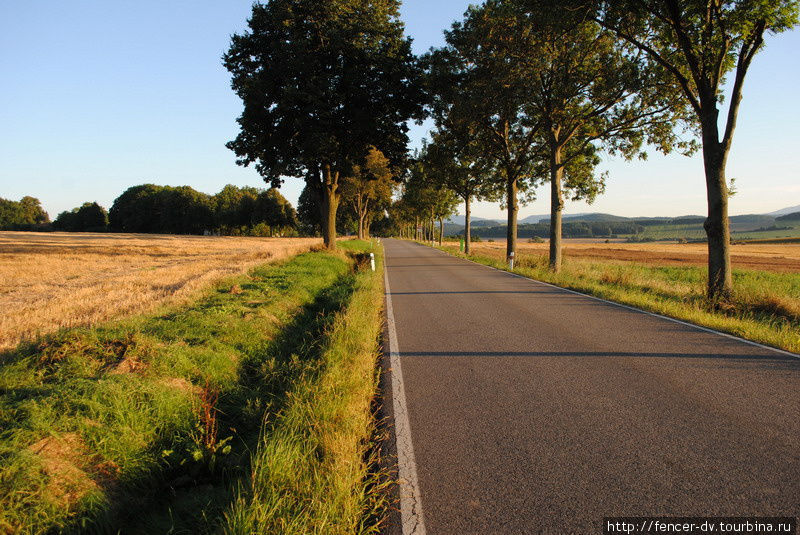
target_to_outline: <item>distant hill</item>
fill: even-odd
[[[800,211],[796,212],[790,213],[789,214],[777,217],[776,216],[776,221],[782,222],[785,221],[800,221]]]
[[[472,226],[492,226],[497,225],[503,223],[499,220],[495,220],[472,216],[471,219]],[[454,215],[449,218],[445,223],[447,224],[465,226],[465,215]]]
[[[541,222],[539,221],[545,219],[549,220],[551,214],[543,214],[541,215],[531,215],[524,218],[519,219],[518,222],[519,224],[528,223],[535,224]]]
[[[682,226],[682,231],[690,231],[705,236],[702,226],[705,219],[705,215],[687,215],[675,217],[626,217],[603,213],[579,213],[577,214],[565,214],[562,221],[566,224],[629,223],[653,229],[667,224],[668,228],[660,230],[661,234],[675,235],[675,226]],[[797,218],[796,213],[800,213],[800,204],[766,214],[744,214],[730,217],[731,228],[732,232],[767,231],[775,228],[776,222],[781,223],[794,222]],[[493,219],[472,217],[472,227],[477,231],[475,235],[496,236],[505,235],[505,218]],[[526,232],[535,234],[543,232],[541,225],[549,226],[550,214],[535,214],[519,219],[520,230],[526,225]],[[458,215],[450,218],[447,222],[445,232],[450,235],[463,234],[465,215]],[[793,214],[789,218],[783,217],[778,221],[777,217]],[[582,227],[574,227],[576,232]]]
[[[796,212],[800,212],[800,205],[795,206],[787,207],[764,215],[777,216],[781,216]]]

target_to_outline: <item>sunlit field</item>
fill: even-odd
[[[640,244],[618,243],[577,243],[564,239],[564,256],[574,258],[623,261],[640,263],[655,266],[705,266],[707,262],[707,245],[703,243],[646,243]],[[800,272],[800,244],[737,244],[732,246],[731,255],[734,269],[748,269],[781,272]],[[518,250],[522,253],[548,255],[549,243],[531,243],[521,238],[518,242]],[[505,251],[505,239],[492,242],[483,241],[471,244],[475,253]]]
[[[65,327],[88,325],[134,313],[142,313],[164,304],[174,304],[190,297],[198,290],[221,278],[245,272],[255,265],[289,257],[319,245],[321,240],[313,238],[266,238],[183,236],[120,234],[0,232],[0,340],[0,350],[13,347],[24,340]]]

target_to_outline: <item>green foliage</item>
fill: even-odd
[[[259,191],[255,188],[249,187],[239,188],[229,183],[218,193],[213,196],[215,226],[222,234],[231,234],[244,227],[249,227],[255,223],[254,218]]]
[[[254,453],[251,470],[252,476],[240,489],[226,514],[222,533],[247,535],[255,533],[305,534],[310,533],[350,534],[376,533],[388,507],[384,490],[388,478],[376,471],[378,459],[375,447],[376,429],[371,407],[376,392],[378,376],[374,368],[379,353],[378,340],[382,327],[382,256],[380,248],[361,241],[346,241],[341,246],[351,252],[363,253],[375,251],[377,271],[361,270],[354,277],[352,294],[345,308],[331,316],[326,338],[317,350],[319,358],[295,384],[290,401],[261,439]]]
[[[185,234],[200,234],[213,227],[214,212],[211,199],[208,195],[198,192],[188,186],[173,187],[145,184],[131,187],[115,200],[109,212],[110,227],[113,231],[122,232]]]
[[[129,188],[115,200],[109,214],[111,229],[118,232],[162,233],[175,234],[201,234],[212,231],[222,234],[237,235],[284,235],[297,227],[297,216],[291,204],[274,188],[265,191],[250,187],[239,188],[233,185],[226,185],[218,194],[211,196],[198,192],[187,186],[180,187],[160,186],[146,184]]]
[[[53,229],[57,230],[73,232],[103,232],[107,230],[109,222],[107,210],[95,202],[86,202],[82,206],[74,208],[72,211],[67,211],[60,213],[52,224]]]
[[[713,299],[726,298],[731,294],[733,281],[730,259],[730,229],[728,225],[728,200],[732,192],[725,175],[727,158],[731,147],[742,97],[744,80],[755,56],[763,48],[765,33],[779,33],[797,26],[800,6],[796,0],[728,0],[723,2],[694,0],[679,2],[671,0],[590,1],[588,15],[649,58],[663,72],[663,76],[681,91],[685,102],[693,112],[693,120],[701,134],[704,160],[708,213],[705,229],[709,245],[708,295]],[[726,116],[720,117],[720,109],[727,88],[729,93]],[[733,84],[726,84],[726,77],[733,72]]]
[[[267,190],[260,192],[256,200],[255,209],[251,222],[255,224],[264,224],[270,228],[271,236],[275,233],[280,234],[288,230],[297,228],[298,224],[298,219],[297,212],[288,200],[280,194],[277,188],[271,188]]]
[[[0,230],[31,230],[37,228],[42,228],[45,224],[49,223],[49,216],[42,208],[38,199],[30,196],[25,196],[19,201],[13,201],[0,198]]]
[[[567,238],[580,238],[609,237],[619,235],[636,235],[644,231],[644,227],[633,222],[600,222],[568,221],[561,224],[563,236]],[[521,238],[537,237],[546,239],[550,234],[550,226],[548,222],[534,224],[524,223],[519,225],[518,233]],[[473,227],[472,232],[474,236],[491,237],[505,237],[508,229],[503,225],[498,226],[487,226]]]
[[[453,190],[442,187],[438,179],[438,169],[425,159],[425,151],[412,164],[409,177],[405,184],[402,199],[404,208],[409,216],[417,220],[428,221],[432,223],[436,220],[443,220],[454,214],[460,199]]]
[[[313,236],[317,236],[321,235],[321,217],[320,213],[321,209],[320,202],[318,195],[315,190],[306,185],[299,196],[298,202],[297,213],[299,225],[299,230],[302,235]]]
[[[340,187],[341,199],[347,209],[351,212],[356,224],[359,238],[363,239],[368,236],[371,223],[376,214],[382,214],[390,204],[395,185],[393,172],[390,168],[390,162],[376,147],[371,147],[363,163],[354,166],[351,173],[342,178]]]
[[[329,247],[335,247],[335,216],[337,207],[339,178],[351,173],[352,168],[364,159],[370,146],[376,147],[395,165],[401,165],[406,156],[406,120],[421,115],[422,92],[418,82],[419,72],[398,15],[399,1],[339,0],[321,2],[313,0],[274,0],[265,4],[255,3],[246,33],[234,35],[223,62],[232,75],[232,88],[243,101],[244,109],[238,120],[241,131],[227,146],[236,153],[240,166],[254,163],[259,173],[274,186],[278,186],[284,176],[302,177],[318,197],[323,234]]]
[[[421,158],[430,170],[431,179],[440,186],[451,190],[464,201],[496,201],[501,195],[493,176],[491,167],[487,167],[486,162],[482,157],[483,150],[470,133],[457,125],[441,123],[438,131],[432,133],[432,142],[423,146]]]
[[[432,101],[431,110],[438,129],[462,140],[471,138],[480,148],[487,175],[495,179],[502,191],[505,184],[514,182],[523,196],[523,202],[533,197],[533,188],[543,175],[536,153],[537,120],[529,111],[529,84],[535,73],[529,70],[529,63],[518,60],[537,52],[523,36],[530,33],[520,22],[519,9],[510,2],[491,0],[480,6],[470,6],[463,22],[454,23],[451,30],[445,32],[447,45],[428,54],[425,59],[428,71],[428,88]],[[516,206],[517,198],[505,200]]]

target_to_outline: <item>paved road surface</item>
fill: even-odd
[[[534,282],[446,255],[438,251],[409,242],[385,240],[386,262],[425,528],[428,533],[598,533],[605,515],[800,515],[800,359]]]

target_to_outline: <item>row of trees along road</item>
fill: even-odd
[[[447,213],[447,199],[437,199],[446,190],[458,196],[468,209],[475,199],[500,199],[508,212],[507,254],[515,253],[519,204],[531,201],[538,186],[549,181],[551,204],[550,267],[557,271],[561,265],[561,217],[565,196],[591,201],[605,190],[605,176],[596,171],[602,153],[645,158],[645,148],[690,154],[702,146],[708,207],[704,226],[708,236],[708,294],[711,299],[726,298],[731,293],[730,238],[725,166],[733,137],[745,76],[767,33],[779,33],[797,25],[797,0],[568,0],[556,3],[540,0],[488,0],[467,10],[464,19],[445,32],[446,45],[416,60],[398,17],[398,1],[340,0],[275,0],[254,6],[248,32],[234,36],[223,62],[232,74],[232,87],[244,102],[239,135],[228,144],[242,165],[254,164],[267,181],[277,186],[284,176],[303,177],[318,209],[326,246],[335,247],[336,217],[341,176],[371,180],[358,170],[374,146],[406,182],[402,198],[389,211],[403,235],[422,227],[432,237],[432,221]],[[406,160],[406,120],[422,118],[423,105],[437,127],[413,163]],[[725,88],[730,92],[724,122],[720,116]]]
[[[708,294],[712,299],[725,298],[731,293],[730,238],[727,208],[730,191],[725,178],[725,165],[736,123],[745,75],[767,32],[777,33],[797,25],[798,4],[793,1],[719,1],[637,0],[606,2],[548,2],[541,0],[490,0],[469,8],[464,19],[445,32],[447,45],[426,55],[432,114],[437,128],[430,151],[455,155],[440,171],[463,162],[463,155],[473,155],[465,169],[475,172],[494,195],[501,194],[508,213],[507,255],[516,252],[518,204],[530,199],[539,183],[551,183],[550,267],[557,272],[561,265],[561,220],[565,191],[573,199],[592,200],[604,190],[605,177],[595,172],[602,152],[621,155],[625,158],[646,157],[645,145],[665,153],[676,150],[689,155],[699,147],[695,139],[699,133],[704,159],[709,213],[704,224],[708,237]],[[721,138],[719,118],[726,75],[733,72],[733,82]]]

